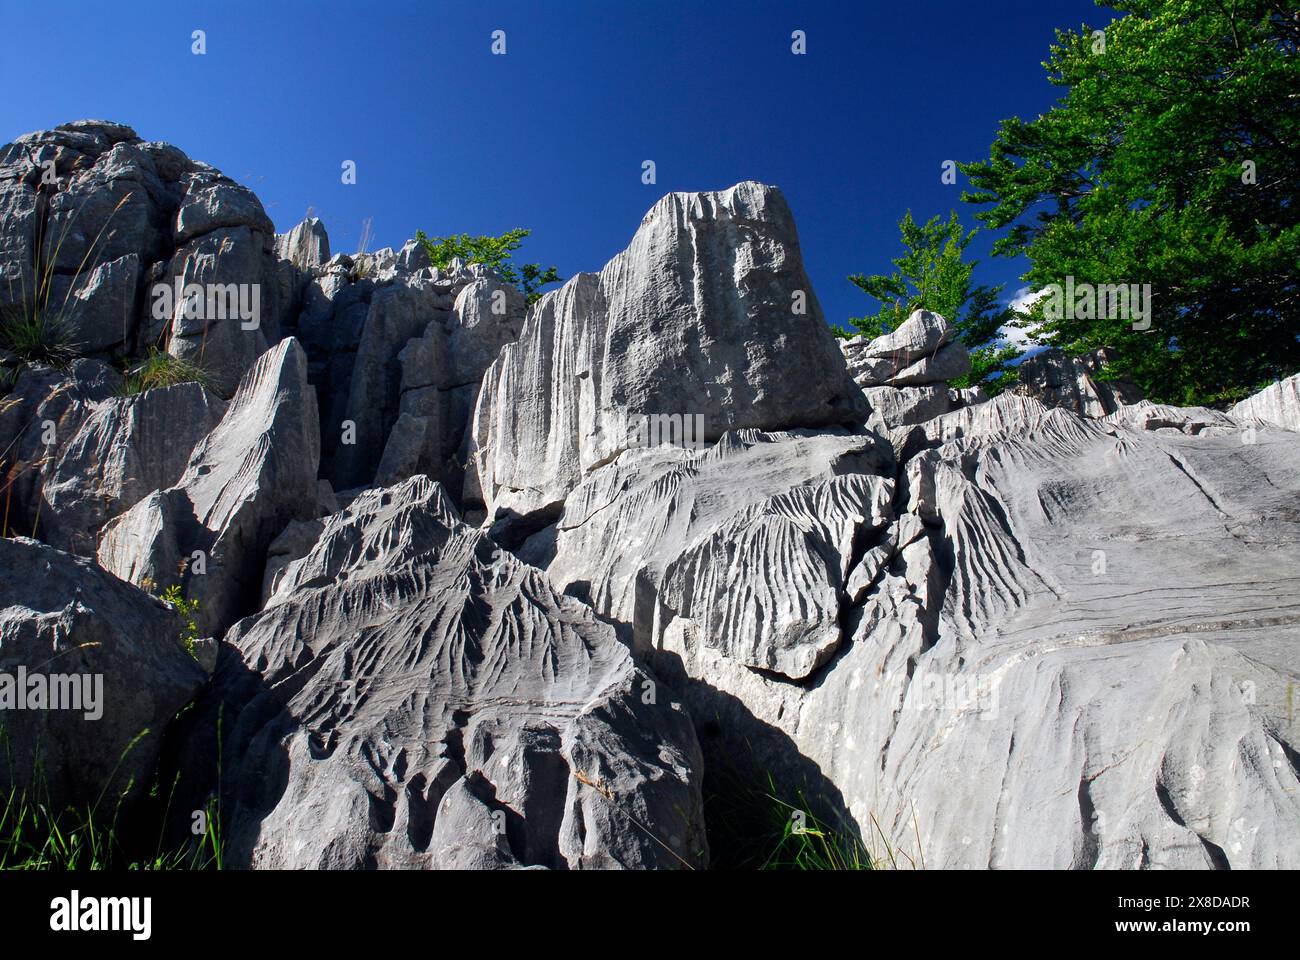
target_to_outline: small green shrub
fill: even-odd
[[[199,608],[199,601],[186,599],[178,585],[170,585],[160,595],[160,599],[174,609],[180,616],[183,622],[180,639],[191,656],[196,657],[195,645],[200,637],[200,633],[196,619]]]
[[[423,246],[433,266],[444,270],[454,258],[487,266],[508,282],[516,286],[524,293],[526,301],[530,305],[541,297],[540,288],[548,283],[562,282],[555,266],[544,268],[539,263],[527,263],[516,268],[510,258],[531,231],[517,227],[498,237],[484,235],[474,236],[465,233],[441,237],[429,237],[422,231],[417,231],[416,239]]]

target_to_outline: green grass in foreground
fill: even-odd
[[[155,832],[146,830],[141,823],[122,830],[121,819],[125,797],[133,785],[128,784],[112,805],[111,815],[104,814],[106,791],[92,805],[84,809],[68,807],[58,812],[52,804],[43,765],[37,760],[29,787],[12,786],[0,792],[0,870],[189,870],[222,869],[222,846],[219,807],[212,801],[195,821],[201,829],[188,843],[178,848],[163,849],[163,834],[179,777],[172,783]],[[132,809],[155,809],[160,796],[158,783]],[[13,768],[8,739],[0,726],[0,741],[4,741],[6,757]],[[144,735],[144,731],[124,750],[123,758]]]

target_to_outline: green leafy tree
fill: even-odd
[[[847,278],[869,296],[880,302],[876,313],[848,320],[854,330],[833,329],[838,336],[849,337],[861,334],[874,338],[892,331],[915,310],[924,309],[941,314],[953,324],[972,357],[971,373],[950,382],[955,387],[982,385],[994,395],[1016,380],[1012,363],[1019,355],[1019,349],[1003,341],[1003,327],[1017,323],[1015,313],[1001,302],[1002,287],[972,286],[973,272],[978,263],[965,260],[965,252],[977,231],[965,231],[954,212],[946,222],[937,216],[919,225],[909,211],[899,224],[904,253],[893,260],[894,272],[883,275],[854,274]]]
[[[512,261],[512,255],[531,231],[517,227],[498,237],[483,235],[475,236],[465,233],[441,237],[429,237],[422,231],[417,231],[416,239],[423,246],[435,268],[446,268],[454,258],[490,267],[506,281],[519,287],[530,305],[541,297],[540,288],[547,284],[562,281],[555,266],[544,268],[539,263],[526,263],[517,267]]]
[[[1034,307],[1038,337],[1071,353],[1108,345],[1118,353],[1110,373],[1132,376],[1154,400],[1179,403],[1227,403],[1300,368],[1300,62],[1300,11],[1291,0],[1119,0],[1111,5],[1126,14],[1101,30],[1058,31],[1046,66],[1051,82],[1065,90],[1057,105],[1033,121],[1004,120],[986,161],[960,165],[974,187],[962,199],[992,206],[978,215],[987,226],[1006,233],[995,243],[994,254],[1029,258],[1026,281],[1035,289],[1067,284],[1151,284],[1149,329],[1117,309],[1044,312],[1045,298]]]

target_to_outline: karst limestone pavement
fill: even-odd
[[[1097,379],[1106,354],[1027,361],[1019,388],[995,398],[945,385],[970,367],[947,319],[921,310],[884,338],[833,339],[803,265],[793,216],[779,189],[753,182],[656,201],[623,251],[596,273],[578,274],[534,304],[482,265],[430,266],[420,247],[332,256],[323,223],[311,218],[278,237],[255,195],[211,168],[116,123],[81,121],[21,137],[0,150],[0,301],[18,302],[45,271],[79,356],[63,370],[4,354],[0,425],[7,539],[0,540],[0,673],[37,669],[53,656],[104,679],[103,718],[25,712],[4,718],[21,758],[41,754],[59,803],[146,781],[159,762],[182,774],[180,808],[221,801],[231,864],[256,867],[699,868],[710,863],[703,786],[709,763],[741,757],[864,844],[882,834],[901,855],[930,867],[1300,867],[1300,731],[1291,702],[1300,668],[1300,379],[1283,380],[1226,412],[1150,404],[1130,384]],[[256,291],[257,315],[157,308],[157,290],[191,284]],[[128,393],[122,373],[155,350],[202,366],[207,380]],[[193,656],[182,646],[183,618],[156,597],[168,586],[199,602]],[[152,730],[122,769],[105,766],[144,728]],[[31,776],[11,763],[1,787]]]

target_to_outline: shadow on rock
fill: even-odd
[[[827,839],[851,858],[852,852],[866,850],[858,826],[849,814],[844,796],[813,761],[802,755],[794,741],[783,731],[756,717],[742,700],[700,679],[688,676],[679,655],[662,650],[653,654],[653,667],[660,676],[683,696],[695,725],[704,758],[703,795],[713,870],[798,867],[778,852],[796,825],[819,825],[831,834]]]

